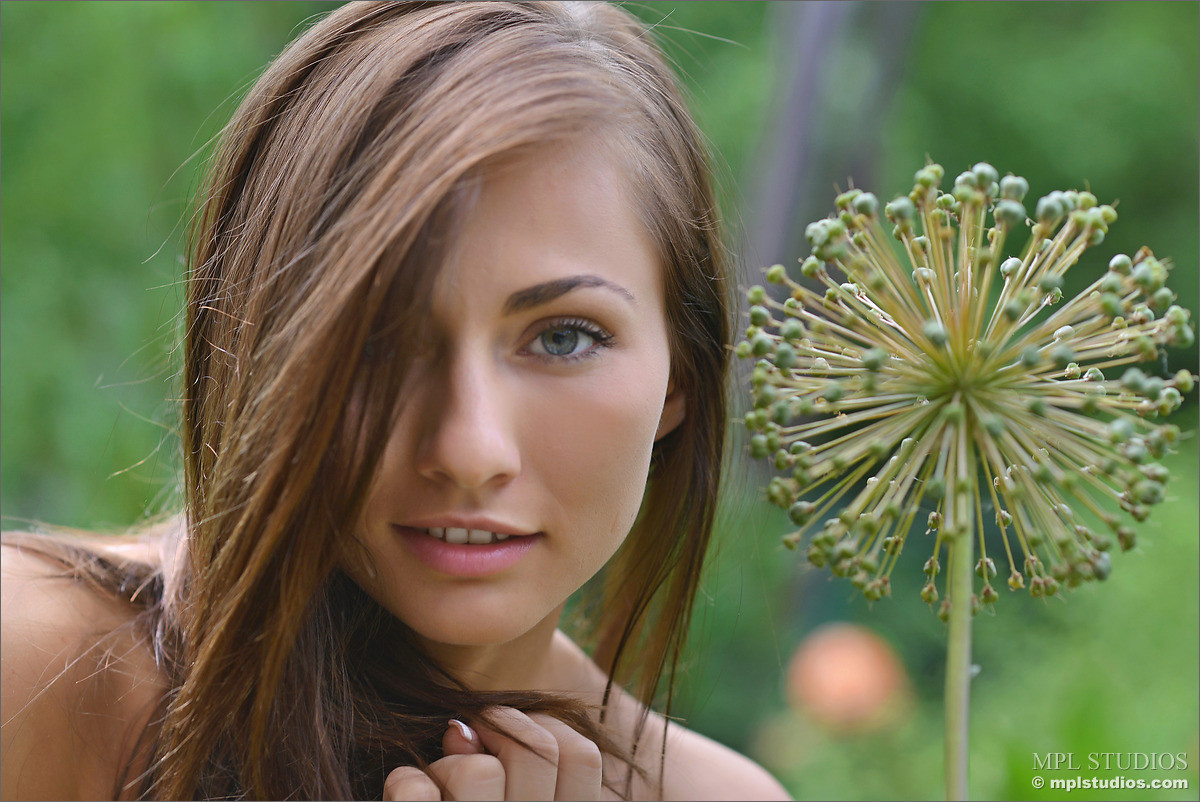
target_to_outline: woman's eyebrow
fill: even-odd
[[[635,306],[637,302],[633,295],[622,286],[595,275],[577,275],[539,283],[511,294],[504,305],[503,314],[507,315],[546,303],[575,289],[597,287],[608,289],[622,296]]]

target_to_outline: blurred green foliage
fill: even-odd
[[[173,503],[175,456],[173,397],[182,241],[207,142],[227,119],[242,91],[304,23],[333,3],[6,3],[0,4],[2,130],[0,332],[3,515],[6,529],[31,519],[90,528],[120,528]],[[818,110],[789,135],[874,153],[876,192],[883,197],[906,191],[928,155],[953,175],[981,159],[1029,178],[1033,198],[1055,189],[1090,187],[1102,201],[1119,200],[1120,217],[1106,242],[1073,273],[1079,282],[1115,253],[1147,245],[1176,264],[1171,284],[1196,317],[1199,211],[1197,3],[941,3],[908,7],[914,21],[899,70],[874,76],[895,88],[881,100],[866,91],[887,31],[868,25],[878,6],[854,4],[845,26],[829,33],[831,53],[818,78]],[[697,728],[763,759],[802,798],[934,797],[941,791],[940,658],[944,635],[940,623],[903,587],[872,610],[837,583],[807,571],[778,543],[788,524],[757,499],[759,480],[735,453],[730,490],[678,708]],[[1192,789],[1197,778],[1197,456],[1194,438],[1174,460],[1173,498],[1156,510],[1136,553],[1116,557],[1110,581],[1049,603],[1005,596],[995,617],[977,620],[972,793],[989,798],[1053,798],[1030,787],[1033,751],[1188,752]],[[794,45],[780,6],[761,2],[629,3],[651,24],[685,77],[699,120],[726,164],[723,197],[735,219],[749,217],[766,131],[775,123],[786,83],[780,71]],[[834,737],[785,706],[781,674],[795,645],[818,623],[838,618],[860,621],[890,640],[912,675],[919,705],[900,726],[874,735]],[[1175,798],[1189,794],[1132,791],[1101,798]],[[1171,355],[1173,366],[1196,368],[1196,348]],[[1179,414],[1181,426],[1196,431],[1195,403]],[[816,186],[823,212],[832,208],[833,187]],[[757,266],[749,264],[740,284],[756,282]]]

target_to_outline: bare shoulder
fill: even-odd
[[[608,685],[605,673],[565,635],[557,632],[556,643],[578,680],[573,685],[564,685],[561,689],[595,704],[608,697],[607,723],[631,751],[636,732],[636,751],[643,774],[632,779],[633,799],[659,799],[657,777],[662,776],[661,799],[669,800],[791,800],[790,796],[780,783],[757,763],[724,745],[675,723],[668,724],[662,715],[654,711],[648,711],[624,689],[614,685],[611,697],[607,694]],[[622,769],[613,765],[613,776],[621,776]],[[644,717],[644,729],[640,724]]]
[[[157,697],[156,675],[149,649],[135,640],[126,626],[134,611],[126,604],[69,577],[58,563],[34,551],[5,543],[0,548],[0,798],[111,798],[122,761],[129,754],[130,738],[142,728]]]
[[[666,745],[666,764],[663,777],[663,799],[668,800],[788,800],[792,798],[779,782],[761,766],[745,756],[703,735],[676,724],[668,726]]]

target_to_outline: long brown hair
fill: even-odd
[[[688,398],[684,422],[656,444],[643,508],[633,530],[597,581],[591,626],[596,658],[614,682],[631,684],[647,708],[666,679],[667,704],[714,518],[724,441],[729,306],[725,264],[705,147],[667,65],[641,24],[619,8],[600,3],[360,2],[333,11],[287,48],[256,82],[223,133],[193,227],[187,286],[183,376],[184,519],[163,569],[128,580],[132,568],[92,567],[111,587],[150,586],[141,620],[169,676],[153,761],[139,785],[148,797],[377,798],[392,767],[435,761],[448,717],[479,718],[495,703],[555,713],[615,753],[622,752],[579,704],[540,693],[472,693],[425,656],[404,624],[384,612],[336,567],[355,557],[352,531],[397,412],[410,344],[418,340],[436,270],[474,185],[487,171],[558,141],[600,141],[620,155],[663,266],[673,382]]]

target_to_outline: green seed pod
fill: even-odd
[[[1114,294],[1121,293],[1124,287],[1124,281],[1121,275],[1115,272],[1109,271],[1101,281],[1098,288],[1101,292]]]
[[[768,457],[767,439],[765,435],[761,434],[756,434],[751,437],[750,444],[750,451],[752,458],[759,459],[764,459]]]
[[[781,449],[775,452],[773,460],[774,467],[778,470],[782,471],[786,470],[790,467],[791,459],[790,455],[784,450]]]
[[[1173,305],[1168,307],[1164,315],[1164,319],[1169,324],[1173,326],[1183,326],[1188,324],[1190,316],[1189,311],[1177,305]]]
[[[938,477],[934,477],[927,482],[926,488],[926,492],[932,500],[937,501],[945,497],[946,486],[944,480]]]
[[[1109,318],[1116,318],[1124,313],[1124,305],[1122,299],[1115,293],[1106,292],[1101,295],[1100,300],[1101,311]]]
[[[753,285],[747,292],[747,298],[748,302],[754,305],[759,305],[766,302],[767,295],[765,289],[760,285]]]
[[[775,264],[770,267],[765,275],[768,282],[778,284],[783,284],[786,280],[786,270],[782,264]],[[753,303],[762,303],[762,301],[750,301]]]
[[[1131,527],[1123,525],[1118,528],[1117,532],[1118,542],[1123,552],[1131,551],[1136,544],[1136,533]]]
[[[1008,580],[1008,584],[1011,590],[1015,591],[1024,588],[1025,585],[1023,576],[1019,571],[1012,571]]]
[[[854,210],[858,213],[873,218],[877,215],[878,207],[878,199],[874,194],[867,192],[863,192],[856,197],[853,202]]]
[[[1160,483],[1148,480],[1144,480],[1136,483],[1134,490],[1135,498],[1142,504],[1152,506],[1161,503],[1164,497],[1164,488]]]
[[[815,510],[815,505],[810,502],[804,501],[798,501],[791,505],[788,512],[791,520],[798,526],[804,526],[811,521]]]
[[[1116,254],[1110,261],[1108,266],[1110,271],[1123,276],[1129,275],[1132,269],[1132,262],[1129,256],[1125,254]]]
[[[947,343],[948,337],[945,329],[941,324],[932,320],[925,323],[922,329],[924,336],[929,339],[935,347],[942,347]]]
[[[1130,323],[1134,325],[1140,325],[1145,323],[1152,322],[1155,318],[1154,312],[1145,304],[1137,304],[1129,315]]]
[[[835,404],[843,397],[844,391],[841,384],[836,380],[827,385],[821,396],[831,404]]]
[[[1000,181],[1000,193],[1002,198],[1015,201],[1022,201],[1028,192],[1029,188],[1028,182],[1022,177],[1010,174],[1003,177]]]
[[[932,578],[938,574],[940,570],[940,565],[936,557],[930,557],[925,563],[923,567],[924,574],[928,577]]]
[[[1042,277],[1039,281],[1038,286],[1042,293],[1049,293],[1056,289],[1061,289],[1063,282],[1062,276],[1054,276],[1048,275]]]
[[[771,320],[769,311],[764,306],[753,306],[750,311],[749,315],[751,324],[755,326],[764,327]]]
[[[878,372],[887,361],[889,356],[887,351],[882,348],[876,347],[868,349],[862,356],[861,361],[864,368],[872,372]]]
[[[922,587],[920,594],[921,599],[928,604],[933,604],[937,602],[939,598],[939,595],[934,584],[931,582]]]
[[[795,367],[798,362],[798,356],[794,347],[786,341],[778,345],[776,349],[775,360],[775,365],[782,371],[788,371]]]
[[[746,341],[740,341],[735,348],[735,355],[739,358],[747,358],[752,355],[751,344]]]
[[[1064,343],[1059,343],[1051,348],[1049,354],[1051,360],[1057,368],[1063,369],[1075,359],[1075,352],[1071,347]]]
[[[985,584],[980,593],[980,599],[984,605],[992,606],[998,600],[999,596],[993,587],[989,584]]]
[[[1168,332],[1168,344],[1176,348],[1189,348],[1195,341],[1195,335],[1188,326],[1171,328]]]
[[[779,329],[780,336],[786,341],[795,342],[799,340],[805,336],[805,330],[803,324],[799,321],[794,319],[790,319],[783,322]]]
[[[1006,303],[1003,311],[1006,317],[1011,321],[1017,321],[1023,314],[1028,306],[1013,298]]]
[[[938,184],[940,177],[937,173],[928,169],[928,167],[923,167],[915,173],[914,180],[919,187],[928,188],[932,188]]]
[[[1023,349],[1020,360],[1023,367],[1030,369],[1038,368],[1042,361],[1041,353],[1037,346],[1030,345]]]
[[[756,408],[765,408],[770,406],[776,401],[778,392],[776,387],[771,384],[763,384],[755,394],[754,403]]]
[[[751,349],[754,356],[762,357],[769,353],[773,344],[773,337],[764,333],[760,333],[751,340]]]
[[[861,194],[861,190],[853,188],[838,195],[835,202],[838,209],[849,209],[853,201]]]
[[[936,616],[944,623],[949,622],[951,603],[948,599],[941,602]]]
[[[822,268],[820,260],[813,256],[809,256],[801,262],[801,272],[804,277],[811,278],[815,278],[820,272]]]
[[[1061,219],[1064,213],[1063,205],[1056,199],[1049,196],[1045,196],[1040,199],[1036,205],[1035,212],[1035,216],[1040,223],[1046,226],[1053,226]]]
[[[980,559],[976,564],[975,571],[978,576],[986,581],[996,577],[996,569],[993,559],[984,557]]]
[[[1169,478],[1169,471],[1162,465],[1158,463],[1151,463],[1139,467],[1139,471],[1146,479],[1164,484]]]
[[[1149,302],[1150,306],[1156,309],[1166,309],[1173,303],[1176,297],[1174,293],[1167,287],[1162,287],[1151,295]]]
[[[915,207],[912,201],[906,197],[899,197],[885,205],[885,215],[888,220],[894,223],[909,222],[915,217]]]
[[[1027,218],[1026,209],[1022,204],[1014,200],[1005,200],[998,201],[994,210],[994,217],[997,224],[1009,228],[1017,226],[1024,222]]]
[[[786,481],[778,477],[774,477],[768,485],[767,492],[768,501],[778,507],[785,510],[789,508],[792,501],[792,495]]]
[[[1165,280],[1165,270],[1155,270],[1156,261],[1146,260],[1134,267],[1131,276],[1135,284],[1147,294],[1152,293],[1162,287]]]
[[[1175,387],[1180,394],[1187,394],[1191,392],[1195,385],[1193,376],[1188,370],[1181,370],[1175,374],[1173,381]]]
[[[830,241],[830,220],[825,219],[812,222],[806,227],[805,236],[810,245],[815,248],[820,247],[826,244]]]
[[[1017,270],[1019,270],[1022,265],[1022,260],[1015,257],[1010,257],[1002,262],[1000,266],[1000,271],[1003,276],[1008,277],[1015,274]]]
[[[972,169],[972,172],[976,178],[978,186],[982,188],[987,188],[993,183],[997,182],[999,178],[999,173],[991,164],[984,162],[977,162]]]

